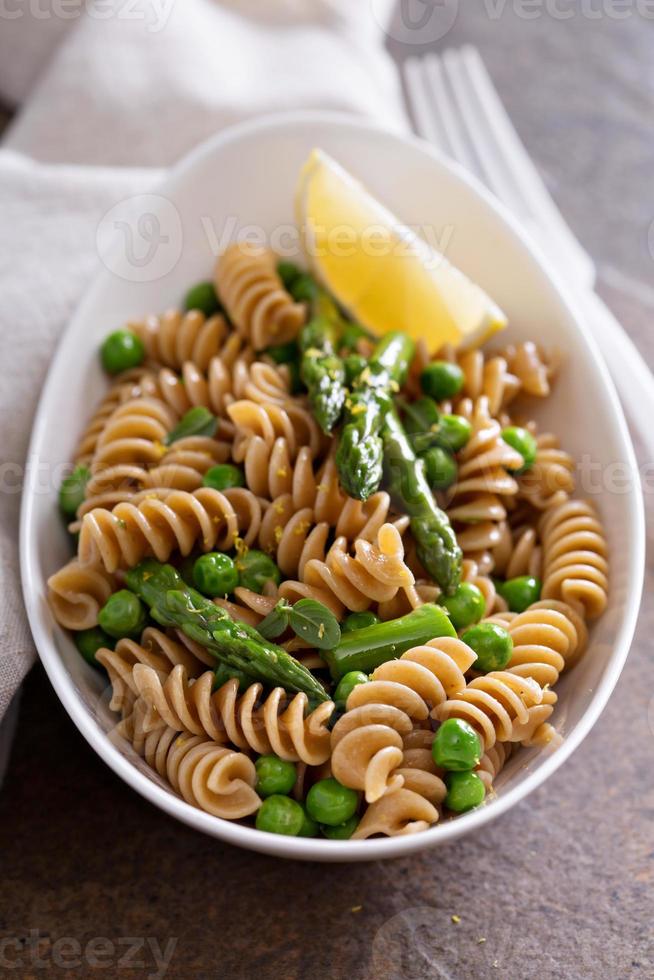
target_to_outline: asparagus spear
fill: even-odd
[[[405,333],[393,332],[386,335],[378,344],[367,367],[355,379],[352,390],[345,403],[344,426],[341,435],[336,458],[341,485],[350,496],[363,501],[378,489],[383,473],[383,442],[380,434],[384,419],[392,407],[392,397],[405,380],[414,350],[414,343]]]
[[[254,628],[231,619],[228,613],[187,585],[172,566],[162,564],[152,559],[147,559],[126,573],[126,585],[147,604],[154,619],[164,626],[177,628],[211,652],[219,662],[244,673],[255,680],[271,686],[280,686],[289,691],[306,693],[313,702],[323,702],[329,699],[322,685],[314,675],[281,647],[264,640]]]
[[[335,304],[323,291],[319,291],[313,303],[314,316],[301,331],[299,339],[302,356],[300,372],[302,380],[307,387],[311,406],[316,420],[326,434],[330,433],[340,417],[346,399],[345,370],[342,360],[337,354],[340,336],[344,322]]]
[[[369,673],[381,664],[398,657],[413,646],[423,644],[438,636],[457,636],[448,616],[442,608],[434,604],[427,603],[402,617],[344,633],[338,646],[324,655],[334,680],[338,680],[348,672],[358,670]]]
[[[461,573],[462,553],[446,514],[438,507],[425,477],[422,462],[417,459],[395,409],[393,406],[385,417],[382,433],[384,446],[384,465],[386,482],[399,507],[410,516],[412,532],[416,541],[418,554],[422,564],[446,595],[452,595],[459,584]]]

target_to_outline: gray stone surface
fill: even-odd
[[[140,799],[103,766],[68,720],[39,667],[31,675],[25,690],[16,746],[0,801],[0,845],[3,873],[0,907],[1,934],[22,940],[6,949],[8,960],[20,956],[20,968],[0,964],[0,976],[39,977],[47,968],[33,964],[38,953],[52,976],[96,976],[87,954],[80,966],[55,965],[79,958],[76,945],[54,945],[65,936],[84,946],[95,937],[108,937],[116,947],[104,976],[134,977],[155,974],[152,941],[177,940],[166,976],[170,978],[402,978],[534,980],[654,978],[652,903],[654,880],[654,661],[652,657],[654,570],[650,553],[645,601],[636,640],[623,676],[603,716],[577,753],[542,789],[482,833],[404,861],[348,867],[286,863],[229,848],[171,821]],[[558,9],[575,9],[574,17],[563,22],[543,12],[532,22],[517,15],[521,5],[507,2],[499,20],[485,13],[501,3],[460,4],[456,25],[439,44],[477,42],[519,130],[574,229],[600,266],[602,292],[652,364],[653,262],[646,242],[653,211],[654,24],[633,13],[626,20],[590,19],[579,11],[617,10],[608,0],[572,5],[559,0]],[[143,937],[144,945],[124,964],[130,937]],[[393,40],[391,49],[399,57],[420,49]],[[651,492],[647,502],[650,526],[654,515]]]

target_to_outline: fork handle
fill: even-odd
[[[590,331],[597,342],[619,394],[634,432],[638,437],[646,454],[646,461],[654,461],[654,377],[639,351],[603,300],[593,292],[579,290],[575,296],[584,314]]]

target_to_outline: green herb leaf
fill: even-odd
[[[266,639],[274,639],[282,635],[288,627],[290,614],[292,608],[289,603],[282,599],[276,605],[257,627],[257,631]]]
[[[185,414],[176,427],[167,434],[164,441],[166,445],[170,445],[174,442],[183,438],[194,436],[206,436],[211,437],[215,434],[218,420],[208,409],[202,406],[198,406],[191,409]]]
[[[307,598],[300,600],[291,607],[289,615],[290,625],[294,632],[312,645],[320,649],[332,649],[340,643],[341,633],[338,621],[331,611],[319,601]]]

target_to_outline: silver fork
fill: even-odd
[[[404,78],[409,102],[417,133],[474,174],[508,207],[530,233],[571,288],[589,330],[600,347],[635,430],[648,450],[648,459],[654,460],[654,377],[636,347],[603,301],[594,293],[595,268],[556,207],[507,114],[477,49],[470,45],[457,49],[448,49],[441,56],[434,53],[408,59],[404,64]]]

